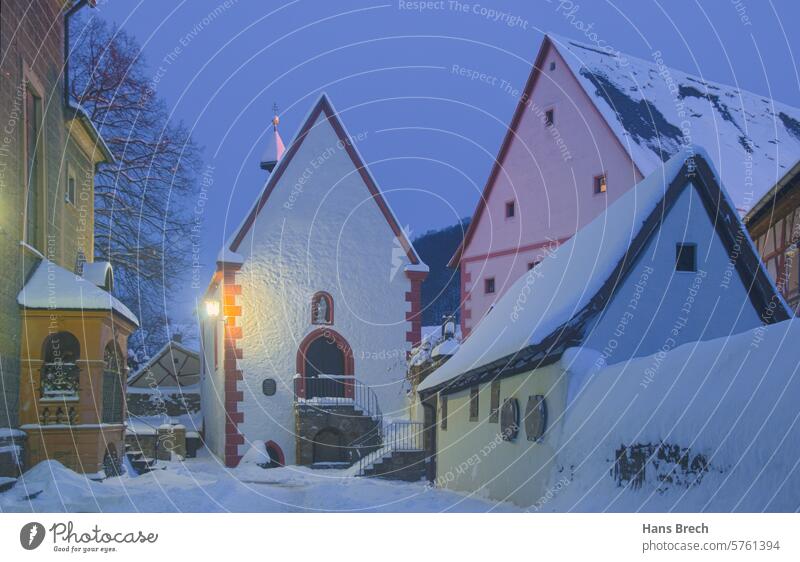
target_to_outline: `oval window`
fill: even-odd
[[[271,378],[267,378],[262,381],[262,390],[263,394],[267,396],[271,396],[275,395],[276,391],[276,383],[275,379]]]
[[[536,441],[540,440],[544,433],[546,428],[547,418],[547,409],[544,396],[540,395],[529,396],[526,407],[525,420],[525,428],[528,441]]]

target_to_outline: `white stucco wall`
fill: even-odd
[[[584,346],[605,352],[608,364],[669,349],[686,342],[707,340],[749,330],[762,323],[748,296],[742,280],[729,264],[729,257],[694,186],[687,186],[663,221],[658,233],[651,238],[640,258],[586,338]],[[697,273],[675,271],[676,243],[697,244]]]
[[[224,404],[225,399],[224,384],[224,363],[221,355],[224,351],[223,343],[222,322],[219,318],[206,318],[202,321],[202,337],[200,349],[201,356],[201,400],[203,419],[203,433],[205,443],[209,450],[220,458],[224,458],[225,438],[225,420],[226,414]],[[206,295],[210,299],[221,300],[221,292],[219,288]],[[221,353],[215,369],[215,349],[214,340],[215,336],[217,341],[216,349]],[[218,323],[218,330],[214,330],[214,325]]]
[[[738,273],[729,266],[728,254],[719,238],[694,186],[687,186],[650,240],[628,276],[617,289],[603,315],[593,322],[583,346],[606,354],[606,363],[617,363],[624,360],[670,350],[684,343],[723,337],[749,330],[762,325]],[[549,500],[570,484],[570,468],[559,460],[558,450],[568,451],[574,436],[562,433],[563,414],[572,372],[565,372],[561,362],[501,380],[501,402],[511,395],[518,399],[522,416],[529,396],[539,394],[546,396],[548,408],[548,432],[541,443],[528,442],[523,428],[513,443],[498,440],[499,424],[488,423],[490,384],[480,386],[479,421],[469,422],[469,389],[448,395],[448,430],[437,427],[437,485],[545,510]],[[697,244],[697,273],[675,272],[676,246],[677,242]],[[661,371],[658,377],[675,376],[672,372]],[[645,384],[641,376],[637,375],[635,385]],[[581,454],[572,454],[570,458],[580,458]]]
[[[327,291],[334,299],[334,325],[330,327],[346,339],[353,351],[356,378],[374,388],[384,414],[402,414],[406,394],[405,377],[406,333],[412,326],[405,318],[410,306],[405,299],[411,285],[402,268],[409,262],[388,223],[329,123],[320,118],[301,145],[237,251],[246,260],[236,279],[243,286],[241,295],[243,339],[239,343],[244,355],[240,363],[244,380],[238,384],[245,397],[238,407],[245,420],[238,426],[246,441],[238,452],[243,455],[252,440],[274,440],[283,450],[288,464],[296,460],[293,409],[293,384],[298,346],[307,334],[320,326],[311,325],[311,297],[318,291]],[[277,394],[268,397],[262,394],[262,381],[268,377],[277,379]]]

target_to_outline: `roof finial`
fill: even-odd
[[[274,130],[277,130],[277,127],[280,121],[278,114],[278,107],[277,103],[273,103],[273,108],[274,116],[272,120]]]

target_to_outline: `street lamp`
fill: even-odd
[[[218,300],[214,299],[209,299],[205,301],[205,305],[206,313],[209,318],[215,318],[219,316],[220,310],[220,304]]]

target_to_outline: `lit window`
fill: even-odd
[[[495,293],[495,278],[491,277],[493,278],[488,278],[484,280],[484,290],[486,294],[491,294]]]
[[[696,257],[696,244],[690,244],[678,243],[676,246],[676,271],[685,272],[697,272]]]
[[[513,218],[515,215],[515,203],[514,201],[510,201],[506,203],[505,208],[505,214],[506,218]]]
[[[597,194],[606,193],[607,189],[607,179],[605,173],[594,177],[594,192]]]

